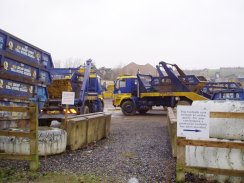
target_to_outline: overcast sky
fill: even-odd
[[[188,69],[229,67],[244,66],[244,0],[142,0],[0,0],[1,4],[0,9],[0,28],[25,40],[51,53],[53,60],[60,60],[64,61],[71,57],[85,60],[89,58],[93,59],[98,67],[114,67],[127,64],[133,61],[138,64],[144,64],[149,63],[154,66],[160,61],[165,61],[178,64],[181,68]]]

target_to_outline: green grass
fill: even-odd
[[[26,171],[21,171],[9,169],[0,169],[0,183],[10,182],[14,183],[15,182],[22,183],[26,182],[37,183],[98,183],[102,182],[102,178],[94,174],[78,174],[58,173],[45,173]]]

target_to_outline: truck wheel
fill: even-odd
[[[128,101],[123,102],[121,106],[122,111],[124,115],[130,116],[134,115],[136,111],[135,106],[132,101],[126,100]]]
[[[149,111],[147,110],[139,110],[138,112],[143,115],[144,114],[145,114]]]

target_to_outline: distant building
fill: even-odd
[[[123,74],[132,75],[136,75],[138,71],[138,69],[141,74],[149,74],[155,76],[157,75],[157,71],[155,67],[154,67],[150,64],[140,65],[133,62],[131,62],[131,63],[125,66],[121,69],[121,73],[119,74],[125,75]]]
[[[234,74],[230,74],[232,75],[225,76],[225,81],[232,82],[237,82],[237,76]]]
[[[237,81],[241,83],[243,88],[244,86],[244,75],[241,75],[237,77]]]

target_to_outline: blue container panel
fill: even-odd
[[[7,49],[17,55],[28,59],[29,60],[38,64],[41,63],[41,52],[38,51],[29,46],[18,41],[10,37],[7,43]]]
[[[4,36],[0,31],[0,47],[1,51],[5,46],[6,38],[6,36]]]
[[[44,53],[42,54],[42,58],[41,62],[44,67],[49,68],[53,68],[54,66],[52,60],[51,55],[49,55]]]
[[[26,84],[19,82],[14,81],[0,78],[0,95],[4,96],[15,97],[17,98],[20,97],[30,98],[34,96],[34,86],[32,85]]]
[[[51,74],[53,79],[61,79],[69,77],[71,77],[73,73],[74,73],[80,69],[79,67],[77,68],[55,68],[49,69],[49,70]]]
[[[37,73],[37,69],[35,68],[22,63],[20,63],[11,59],[5,58],[1,58],[1,65],[3,66],[0,70],[3,70],[8,73],[12,75],[17,75],[18,77],[22,77],[22,76],[30,78],[36,80]]]
[[[26,93],[21,95],[22,98],[25,94],[26,98],[25,102],[0,101],[0,105],[7,106],[20,106],[27,105],[25,104],[29,101],[32,101],[38,104],[39,111],[40,110],[41,110],[45,103],[48,97],[48,93],[46,87],[38,86],[37,87],[37,98],[33,98],[33,89],[32,91],[24,92],[22,93]],[[6,97],[6,92],[8,95],[12,95],[17,96],[15,91],[16,90],[19,96],[20,92],[17,89],[18,88],[17,85],[20,84],[19,87],[25,88],[24,87],[31,89],[33,88],[34,90],[34,87],[30,85],[28,87],[27,85],[14,82],[13,82],[9,80],[5,80],[3,81],[4,83],[8,82],[8,85],[11,85],[16,87],[16,89],[11,89],[6,89],[5,85],[5,83],[3,88],[1,88],[0,93],[0,95],[5,95]],[[0,79],[0,83],[2,80],[4,79]],[[6,87],[9,88],[9,86]],[[29,94],[26,94],[27,93]]]
[[[41,69],[38,72],[38,69],[34,67],[24,64],[8,58],[2,58],[0,54],[0,62],[3,67],[1,69],[0,67],[0,71],[3,71],[9,74],[19,77],[27,77],[34,80],[37,80],[45,84],[50,84],[51,82],[51,76],[49,72]]]
[[[52,59],[50,54],[26,42],[4,31],[0,30],[0,50],[4,51],[8,51],[15,55],[19,56],[23,58],[24,58],[32,63],[40,65],[47,68],[51,68],[55,67],[53,65]]]

